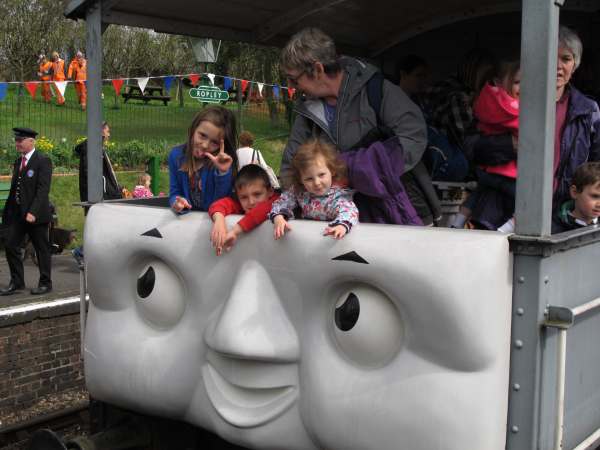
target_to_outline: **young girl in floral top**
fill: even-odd
[[[150,190],[151,180],[152,179],[150,175],[146,173],[139,175],[137,184],[132,192],[133,198],[152,198],[154,193]]]
[[[286,232],[291,230],[288,220],[293,218],[293,212],[296,207],[300,207],[302,212],[302,218],[329,222],[323,233],[337,239],[343,238],[358,221],[358,210],[352,199],[354,191],[348,188],[345,183],[346,168],[332,145],[313,139],[299,147],[292,162],[293,186],[288,190],[284,191],[280,198],[274,202],[269,217],[274,224],[274,239],[280,239]]]

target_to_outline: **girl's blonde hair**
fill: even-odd
[[[150,175],[147,173],[143,173],[138,176],[137,184],[140,185],[145,185],[146,183],[146,181],[151,181],[151,175]]]
[[[223,134],[225,153],[232,157],[233,161],[232,167],[233,175],[237,172],[237,132],[236,121],[234,113],[224,107],[218,106],[208,106],[196,114],[188,130],[188,137],[183,154],[183,162],[179,169],[187,173],[191,183],[193,179],[194,172],[198,170],[201,166],[196,166],[193,155],[193,137],[196,130],[202,121],[206,121],[221,129]]]
[[[333,182],[341,182],[345,180],[347,171],[346,166],[340,157],[335,147],[331,144],[322,141],[318,139],[312,139],[298,147],[298,149],[292,160],[292,181],[295,186],[299,188],[303,188],[303,184],[301,180],[301,173],[314,163],[318,156],[322,156],[327,166],[331,172]]]

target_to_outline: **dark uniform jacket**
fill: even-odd
[[[22,158],[18,157],[14,164],[10,191],[3,214],[3,225],[7,225],[16,220],[24,220],[27,213],[34,215],[36,219],[35,224],[42,224],[49,223],[52,217],[49,196],[52,173],[52,164],[50,159],[44,154],[38,150],[35,150],[32,155],[22,173],[20,169]]]
[[[115,174],[107,154],[103,147],[102,154],[102,161],[103,167],[102,171],[103,179],[103,200],[119,199],[122,198],[121,188],[117,181]],[[87,167],[87,139],[76,146],[74,150],[80,161],[79,166],[79,178],[80,200],[83,202],[87,201],[88,196]]]

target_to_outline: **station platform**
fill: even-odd
[[[80,277],[78,265],[69,252],[65,250],[64,254],[52,255],[52,271],[53,291],[46,295],[30,295],[30,289],[37,286],[39,275],[38,269],[29,258],[24,262],[25,272],[26,289],[16,294],[8,296],[0,296],[0,309],[10,308],[16,306],[44,302],[50,300],[69,298],[80,294]],[[6,287],[10,280],[10,272],[4,254],[0,252],[0,287]]]

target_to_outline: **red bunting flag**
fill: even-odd
[[[242,78],[241,83],[242,94],[243,92],[244,94],[248,86],[248,80],[243,80]]]
[[[190,74],[189,77],[191,82],[193,86],[196,86],[200,77],[198,74]]]
[[[296,90],[295,88],[288,88],[288,96],[290,100],[292,99]]]
[[[24,84],[26,88],[30,94],[32,98],[35,98],[36,91],[40,83],[38,82],[25,82]]]
[[[121,89],[124,82],[124,80],[122,79],[114,79],[113,81],[112,79],[112,84],[116,93],[117,96],[121,95],[120,94]]]

